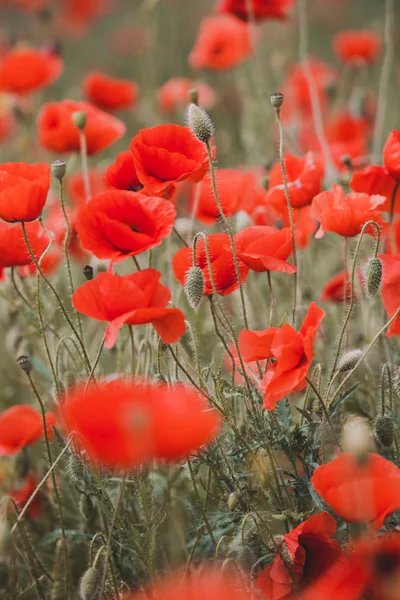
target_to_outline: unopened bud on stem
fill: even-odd
[[[271,104],[274,108],[278,109],[282,106],[284,98],[283,94],[279,92],[276,92],[270,95],[270,100]]]
[[[214,126],[207,112],[195,104],[191,103],[188,108],[187,117],[188,126],[197,139],[204,143],[208,143],[210,140],[214,132]]]
[[[66,162],[63,160],[56,160],[51,163],[51,170],[54,177],[60,181],[62,181],[66,173]]]
[[[81,111],[77,111],[72,114],[72,119],[75,125],[78,129],[82,130],[85,128],[87,119],[86,114],[85,112]]]
[[[199,305],[202,299],[204,291],[204,279],[202,271],[199,267],[193,266],[188,271],[186,275],[186,280],[184,288],[185,294],[187,298],[189,305],[193,308],[197,308]]]
[[[362,350],[359,349],[349,350],[349,351],[342,354],[338,361],[337,370],[343,373],[350,371],[355,367],[358,361],[362,355]]]
[[[369,258],[364,267],[363,280],[365,293],[367,297],[371,299],[375,297],[379,293],[382,279],[382,262],[380,258]]]

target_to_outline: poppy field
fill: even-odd
[[[7,0],[0,0],[0,469],[0,599],[13,600],[400,600],[400,122],[398,104],[400,77],[400,4],[392,0]]]

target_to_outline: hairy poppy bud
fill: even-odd
[[[66,162],[62,160],[56,160],[51,163],[51,170],[54,177],[60,181],[62,181],[66,173]]]
[[[85,477],[85,468],[79,456],[73,453],[70,456],[69,461],[67,465],[67,470],[68,474],[72,480],[78,483],[83,481]]]
[[[24,372],[28,374],[30,373],[32,369],[32,365],[31,361],[29,357],[25,355],[22,355],[17,358],[17,361],[16,361],[18,365]]]
[[[279,92],[276,92],[270,95],[270,99],[271,105],[275,108],[279,108],[282,106],[284,98],[283,94]]]
[[[214,132],[214,126],[209,116],[206,111],[195,104],[191,103],[188,108],[187,117],[188,126],[197,139],[205,143],[209,142]]]
[[[94,513],[94,505],[92,500],[90,496],[83,494],[80,499],[79,502],[79,509],[81,514],[85,519],[86,520],[90,520]]]
[[[85,112],[81,111],[76,111],[72,113],[72,119],[75,125],[78,129],[82,130],[85,128],[87,119],[86,114]]]
[[[80,596],[82,600],[93,600],[97,597],[101,583],[101,578],[98,570],[94,567],[90,567],[83,575],[80,582],[79,591]]]
[[[233,491],[229,496],[228,501],[228,510],[231,511],[235,510],[238,504],[238,493],[237,491]]]
[[[83,273],[85,277],[88,281],[92,280],[94,276],[94,269],[90,265],[86,265],[83,269]]]
[[[374,436],[377,443],[387,448],[388,448],[392,445],[394,438],[394,424],[392,419],[389,415],[385,414],[377,417],[374,422],[373,431]]]
[[[374,298],[379,292],[382,279],[382,262],[380,258],[372,258],[367,261],[364,267],[363,280],[365,293],[368,298]]]
[[[204,291],[204,279],[203,274],[200,268],[193,266],[188,271],[186,277],[186,282],[184,288],[185,294],[187,298],[189,305],[193,308],[197,308],[199,305],[202,299]]]
[[[392,385],[395,392],[400,399],[400,367],[393,372],[392,381]]]
[[[352,370],[355,366],[362,355],[362,351],[359,349],[354,349],[342,354],[338,361],[337,370],[343,373]]]

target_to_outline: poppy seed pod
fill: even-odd
[[[83,269],[83,273],[86,279],[87,280],[89,281],[93,279],[94,275],[94,269],[90,265],[86,265]]]
[[[198,106],[194,103],[190,103],[187,114],[187,122],[190,129],[197,139],[202,142],[207,143],[209,142],[214,132],[214,126],[207,112],[203,109]]]
[[[284,98],[283,94],[279,92],[276,92],[270,95],[270,100],[271,104],[274,108],[278,109],[282,106]]]
[[[82,111],[76,111],[72,113],[72,119],[75,125],[79,130],[83,130],[85,128],[87,120],[86,113]]]
[[[392,419],[389,415],[385,414],[384,415],[380,415],[375,419],[373,429],[374,438],[379,445],[389,448],[392,444],[394,439],[394,424]]]
[[[379,292],[382,279],[382,262],[380,258],[372,258],[367,261],[364,268],[363,279],[365,293],[367,297],[371,299],[375,297]]]
[[[90,567],[84,574],[81,579],[79,589],[79,593],[82,600],[94,600],[97,596],[101,583],[101,579],[99,571],[94,567]]]
[[[51,170],[54,177],[60,181],[62,181],[66,173],[66,162],[63,160],[56,160],[51,163]]]
[[[185,294],[187,298],[189,305],[193,308],[197,308],[201,302],[204,292],[204,279],[202,271],[199,267],[193,266],[188,271],[186,277],[186,282],[184,288]]]
[[[29,357],[25,355],[22,355],[18,357],[16,363],[17,361],[18,366],[27,374],[31,373],[32,368],[32,364]]]
[[[362,354],[362,351],[359,349],[354,349],[342,354],[338,362],[337,369],[339,371],[342,373],[352,370],[356,365]]]

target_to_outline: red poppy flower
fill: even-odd
[[[389,173],[396,181],[396,182],[400,182],[400,130],[393,130],[389,135],[383,149],[383,158],[384,164],[386,168]]]
[[[387,242],[386,253],[389,254],[400,255],[400,217],[393,220],[390,230],[386,240]]]
[[[289,264],[286,260],[292,252],[292,245],[291,232],[289,228],[284,228],[280,230],[267,226],[252,226],[244,229],[234,236],[237,255],[246,266],[250,269],[259,272],[267,271],[267,270],[287,273],[291,274],[297,271],[294,265]],[[295,237],[299,238],[301,234],[295,231]]]
[[[286,19],[288,15],[289,10],[291,10],[294,4],[294,0],[250,0],[252,3],[252,10],[255,20],[258,21],[269,19]],[[220,0],[216,7],[216,10],[221,13],[230,13],[245,21],[249,21],[250,19],[247,2],[247,0]]]
[[[400,306],[400,255],[396,256],[387,254],[382,254],[378,256],[382,259],[383,268],[382,291],[381,289],[382,298],[386,311],[389,317],[393,316]],[[398,316],[390,326],[387,332],[387,336],[400,335],[400,316]]]
[[[385,166],[378,165],[372,165],[354,173],[350,182],[350,186],[353,191],[363,193],[370,195],[378,195],[386,197],[386,202],[382,205],[381,210],[389,213],[393,197],[393,195],[396,191],[396,196],[394,206],[394,212],[400,212],[400,191],[397,187],[397,182],[389,173]]]
[[[28,94],[47,87],[61,75],[63,68],[63,63],[60,57],[53,53],[38,50],[31,48],[16,48],[8,52],[4,57],[0,63],[0,89],[5,92],[23,95]]]
[[[158,197],[149,197],[140,193],[135,193],[118,190],[112,190],[91,198],[85,207],[80,209],[77,216],[76,227],[83,248],[91,251],[97,257],[103,259],[111,259],[114,263],[122,260],[129,256],[133,256],[159,245],[163,239],[169,236],[173,228],[176,212],[171,202]]]
[[[213,107],[216,99],[216,95],[214,91],[208,84],[201,82],[195,82],[186,78],[174,77],[164,83],[159,90],[157,96],[159,105],[162,111],[169,113],[187,106],[189,98],[189,93],[191,89],[196,89],[198,93],[199,103],[204,109],[209,109]]]
[[[122,378],[95,383],[79,386],[69,391],[64,401],[62,415],[68,431],[75,432],[78,438],[95,462],[112,469],[130,469],[155,459],[163,461],[174,462],[181,460],[210,442],[218,431],[219,419],[215,410],[210,410],[201,396],[195,390],[180,384],[167,385]]]
[[[94,22],[106,13],[111,4],[108,0],[86,0],[83,2],[80,0],[62,0],[62,9],[59,21],[60,28],[67,33],[75,35],[83,35]]]
[[[382,41],[380,36],[373,32],[369,31],[345,31],[335,35],[333,42],[335,52],[341,62],[346,63],[364,63],[371,64],[375,62],[379,54]]]
[[[235,67],[251,55],[252,49],[249,29],[248,25],[232,15],[219,15],[204,18],[201,22],[197,39],[189,56],[189,63],[191,67],[196,69],[203,68],[215,70],[224,70]]]
[[[365,462],[360,463],[353,454],[346,453],[316,469],[311,479],[314,489],[331,508],[344,520],[351,523],[370,523],[377,528],[381,528],[386,517],[400,507],[400,469],[391,462],[376,454],[369,454]]]
[[[6,95],[2,95],[0,98],[0,144],[2,144],[10,138],[13,133],[15,129],[15,119],[12,111],[6,99]]]
[[[41,269],[46,275],[50,275],[57,272],[60,266],[62,258],[62,249],[59,247],[55,247],[46,253],[41,262]],[[19,275],[23,278],[35,275],[37,274],[37,269],[34,263],[28,265],[20,266],[18,269]]]
[[[299,158],[287,153],[284,156],[284,160],[287,177],[290,201],[293,208],[301,208],[311,203],[313,198],[321,191],[321,186],[323,174],[323,166],[312,153],[307,153],[306,158]],[[286,207],[286,201],[281,164],[277,163],[271,170],[269,176],[269,189],[266,198],[266,202],[275,205],[284,204]]]
[[[336,275],[329,279],[324,286],[321,293],[320,300],[328,302],[332,302],[336,304],[342,303],[344,299],[344,284],[345,286],[344,277],[344,271],[341,271]],[[351,274],[352,273],[348,272],[346,280],[346,300],[351,300]],[[361,275],[359,271],[358,274],[361,282]]]
[[[36,442],[36,441],[44,436],[43,427],[43,423],[41,414],[29,405],[17,405],[3,411],[0,415],[0,456],[11,456],[17,454],[25,447]],[[47,413],[46,418],[46,423],[48,436],[52,438],[53,432],[51,428],[56,422],[54,413]]]
[[[385,201],[385,197],[378,195],[369,196],[368,194],[352,192],[345,196],[342,186],[334,185],[332,191],[322,192],[314,198],[312,205],[314,216],[320,221],[320,228],[314,237],[319,238],[324,236],[325,232],[333,232],[344,237],[353,237],[359,234],[364,224],[369,220],[373,220],[377,222],[381,228],[382,233],[386,231],[386,225],[381,216],[381,207]],[[372,235],[377,235],[374,227],[368,227],[365,233]]]
[[[325,312],[314,303],[311,303],[306,316],[299,332],[287,324],[280,328],[270,328],[264,331],[256,331],[242,330],[239,336],[239,347],[244,361],[249,362],[270,358],[274,358],[275,362],[269,367],[261,383],[261,389],[264,395],[264,409],[273,410],[277,402],[285,398],[289,393],[302,389],[314,356],[313,345],[316,334]]]
[[[103,110],[110,111],[114,111],[131,108],[137,103],[139,93],[139,89],[137,84],[128,80],[114,78],[106,75],[100,72],[95,72],[86,76],[83,83],[84,92],[88,101]]]
[[[279,228],[283,225],[286,227],[290,226],[287,204],[272,205],[271,203],[266,204],[264,195],[264,204],[259,204],[255,209],[252,214],[253,221],[258,225],[273,225]],[[314,234],[317,228],[317,224],[311,213],[311,206],[307,205],[300,209],[293,209],[292,213],[294,226],[296,233],[296,240],[299,248],[307,248],[310,236]]]
[[[72,119],[73,112],[81,111],[86,114],[85,134],[88,154],[93,155],[103,150],[121,138],[126,133],[126,127],[119,119],[104,112],[87,102],[78,102],[70,100],[64,100],[60,102],[46,103],[39,114],[37,124],[40,143],[46,148],[58,153],[78,152],[80,148],[79,131]]]
[[[8,222],[34,221],[40,216],[46,201],[50,186],[50,169],[49,165],[40,163],[32,165],[21,163],[4,163],[0,165],[0,218]]]
[[[0,268],[17,267],[32,264],[32,260],[25,243],[21,227],[20,225],[8,225],[4,223],[0,223]],[[38,221],[26,224],[26,231],[29,242],[33,252],[37,259],[39,259],[49,244],[49,238],[39,223]]]
[[[209,167],[205,144],[199,141],[188,128],[177,125],[165,124],[141,130],[132,140],[130,147],[133,157],[134,166],[138,177],[149,194],[158,194],[167,189],[170,185],[183,180],[198,182],[203,178]]]
[[[230,241],[229,234],[220,233],[210,234],[206,236],[209,250],[213,279],[217,290],[219,294],[224,296],[229,294],[236,290],[239,286]],[[187,271],[193,266],[193,253],[192,248],[181,248],[174,256],[172,260],[172,267],[176,278],[184,287],[186,280]],[[196,247],[196,265],[202,270],[204,281],[204,295],[209,295],[213,293],[207,262],[204,240],[200,239]],[[242,284],[245,281],[248,273],[248,267],[241,261],[239,261],[239,270]]]
[[[326,138],[328,142],[331,155],[338,167],[343,169],[343,156],[348,156],[352,159],[356,159],[366,154],[368,147],[368,140],[371,133],[371,125],[369,121],[362,116],[355,116],[345,111],[336,115],[328,121],[325,131]]]
[[[56,266],[60,251],[63,251],[67,229],[64,215],[59,204],[54,204],[50,209],[46,217],[46,229],[53,234],[54,243],[52,248],[45,256],[41,264],[46,273],[46,264],[50,259],[49,269],[53,270],[52,265]],[[70,255],[78,261],[89,260],[89,254],[83,250],[78,237],[76,229],[76,214],[67,207],[65,208],[69,223],[69,232],[68,251]]]
[[[327,513],[321,513],[312,516],[290,532],[284,535],[280,545],[282,554],[289,557],[286,565],[278,553],[275,558],[260,574],[257,579],[257,585],[263,592],[268,600],[293,599],[299,596],[294,589],[293,577],[301,590],[325,573],[343,554],[339,543],[332,539],[336,531],[336,523],[333,517]],[[289,568],[292,575],[292,578],[288,572]]]
[[[19,486],[15,485],[12,490],[3,490],[3,494],[8,496],[14,500],[19,509],[23,508],[37,487],[39,482],[34,475],[29,475]],[[35,497],[27,509],[27,513],[31,519],[37,519],[40,514],[41,500],[39,492]]]
[[[94,279],[83,284],[72,296],[72,302],[77,311],[98,320],[109,322],[105,336],[105,344],[107,348],[112,348],[115,344],[119,330],[124,324],[135,325],[149,323],[153,325],[164,342],[169,344],[177,341],[185,333],[185,315],[177,308],[165,308],[171,297],[170,291],[158,281],[162,275],[154,269],[145,269],[130,275],[119,276],[111,273],[101,273]]]
[[[106,184],[111,188],[128,191],[132,191],[137,192],[143,190],[143,184],[139,181],[134,164],[132,153],[128,150],[117,155],[115,162],[110,165],[107,169],[104,178]],[[163,194],[164,190],[160,193]]]
[[[68,176],[65,181],[66,191],[66,195],[71,202],[78,208],[85,206],[88,200],[86,193],[83,175],[81,171],[77,171]],[[104,192],[108,189],[105,180],[105,175],[103,171],[93,168],[88,171],[90,189],[92,197],[100,194]]]

